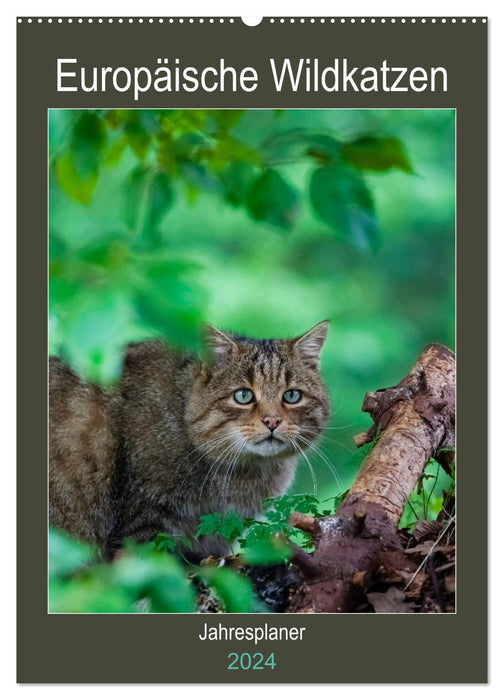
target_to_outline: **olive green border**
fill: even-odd
[[[247,27],[240,21],[178,21],[104,22],[35,21],[18,23],[18,584],[18,681],[28,682],[485,682],[487,677],[487,485],[486,457],[487,387],[487,24],[482,20],[417,22],[345,21],[270,22],[266,17],[258,27]],[[344,615],[224,616],[218,620],[234,624],[260,624],[265,621],[306,626],[305,641],[262,645],[261,651],[276,650],[276,671],[226,672],[227,651],[258,651],[246,643],[198,642],[204,620],[215,622],[215,616],[187,615],[48,615],[46,558],[47,350],[47,108],[105,107],[376,108],[457,108],[457,168],[458,540],[457,614],[447,615]],[[355,65],[379,65],[385,57],[394,66],[446,66],[449,78],[447,93],[343,93],[277,94],[265,79],[252,94],[181,93],[164,96],[146,93],[138,103],[122,95],[56,93],[55,58],[76,57],[86,65],[153,65],[159,56],[177,57],[196,66],[210,65],[217,58],[216,49],[227,62],[237,66],[254,65],[261,76],[268,74],[268,57],[318,57],[321,62],[345,56]],[[417,661],[423,649],[426,662]]]

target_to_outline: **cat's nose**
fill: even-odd
[[[273,416],[267,416],[262,419],[263,424],[265,424],[269,429],[272,432],[276,429],[281,422],[282,419],[279,417]]]

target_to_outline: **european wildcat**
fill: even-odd
[[[323,429],[329,414],[329,398],[319,372],[319,359],[329,323],[324,321],[296,339],[257,340],[207,327],[207,341],[213,357],[203,364],[196,357],[184,355],[156,340],[130,344],[126,350],[121,381],[117,390],[108,392],[79,378],[57,358],[50,358],[50,522],[85,540],[97,543],[105,555],[110,557],[125,537],[147,542],[161,532],[179,533],[193,537],[202,514],[232,510],[245,517],[256,516],[265,497],[284,494],[293,480],[298,457]],[[212,537],[199,544],[198,555],[223,554],[226,548],[220,538]]]

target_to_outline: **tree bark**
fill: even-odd
[[[402,585],[410,583],[418,565],[404,553],[398,534],[398,524],[408,499],[430,458],[434,455],[444,468],[453,460],[452,450],[455,443],[455,357],[452,351],[440,344],[431,344],[424,349],[409,374],[394,387],[366,394],[362,410],[371,414],[374,424],[367,432],[356,436],[355,442],[359,446],[376,439],[376,443],[362,466],[352,487],[335,515],[316,519],[299,514],[293,514],[292,524],[313,534],[315,545],[313,554],[298,550],[294,559],[305,583],[292,598],[290,609],[300,612],[346,612],[354,610],[362,601],[364,591],[376,583],[392,582]]]

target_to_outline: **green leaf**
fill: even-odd
[[[62,320],[65,338],[64,350],[72,366],[85,377],[103,383],[110,383],[119,377],[121,367],[124,344],[131,339],[133,319],[133,311],[128,291],[118,286],[114,288],[104,288],[100,287],[87,289],[85,293],[81,292],[67,304],[67,315]]]
[[[125,126],[124,131],[128,144],[131,148],[139,160],[143,161],[147,154],[151,141],[151,136],[145,129],[139,119],[135,120],[130,120]]]
[[[174,536],[162,533],[164,534],[158,534],[154,540],[154,545],[157,551],[163,551],[175,552],[177,547],[177,543]]]
[[[372,196],[365,182],[361,176],[351,169],[334,166],[325,166],[315,170],[312,175],[309,188],[311,202],[316,212],[325,223],[342,236],[350,239],[357,248],[366,252],[376,249],[378,241],[378,229]]]
[[[251,582],[244,576],[228,568],[219,568],[211,566],[206,566],[201,568],[198,574],[200,578],[214,589],[217,595],[223,603],[227,612],[253,612],[256,607],[256,600]]]
[[[219,534],[230,542],[232,542],[243,533],[245,526],[244,520],[232,512],[224,514],[216,513],[201,516],[199,525],[196,537],[208,534]]]
[[[359,170],[380,171],[385,171],[396,168],[408,173],[414,172],[402,142],[398,138],[390,136],[383,136],[365,135],[342,145],[342,154],[345,161]]]
[[[49,609],[51,613],[129,613],[134,612],[134,600],[127,592],[115,586],[111,586],[108,581],[97,576],[74,579],[68,582],[50,581],[49,592]]]
[[[56,173],[59,184],[65,193],[73,199],[84,205],[88,205],[92,198],[98,179],[98,173],[91,174],[84,179],[78,172],[72,153],[66,152],[56,160]]]
[[[144,597],[150,598],[152,612],[192,612],[195,608],[195,594],[194,590],[177,558],[162,552],[153,551],[149,545],[131,546],[128,554],[112,564],[113,584],[123,590],[128,591],[134,600]]]
[[[260,149],[264,156],[267,162],[272,164],[280,162],[299,160],[306,152],[308,135],[305,129],[301,128],[297,128],[276,133],[268,137],[261,145]]]
[[[88,544],[72,538],[66,534],[53,528],[50,528],[48,538],[49,564],[49,576],[54,577],[60,577],[65,576],[89,564],[96,558],[97,554],[96,549]]]
[[[277,537],[269,537],[271,538],[257,539],[249,544],[247,542],[247,548],[243,554],[243,558],[246,563],[253,565],[272,565],[282,563],[291,558],[292,551],[286,542],[282,541]]]
[[[299,128],[274,134],[264,141],[261,148],[267,163],[271,164],[297,161],[307,155],[323,163],[338,161],[341,157],[341,144],[337,139],[327,134],[311,133]]]
[[[245,204],[248,190],[253,179],[256,174],[257,169],[252,163],[242,160],[233,161],[221,172],[220,177],[226,199],[232,204],[236,206]]]
[[[105,121],[92,110],[82,111],[73,126],[70,139],[70,149],[78,176],[85,180],[97,176],[106,149],[108,137],[107,127]]]
[[[277,171],[272,169],[268,169],[250,185],[247,195],[247,207],[253,218],[257,220],[266,222],[283,229],[290,229],[295,222],[299,208],[299,198],[297,193]]]

